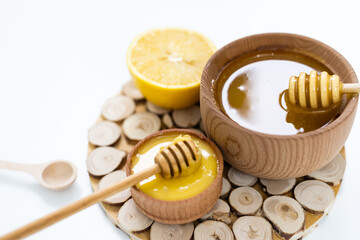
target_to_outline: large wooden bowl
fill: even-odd
[[[282,179],[300,177],[319,169],[329,162],[340,150],[344,145],[352,126],[356,112],[358,97],[357,95],[343,101],[344,105],[338,118],[327,126],[305,133],[294,135],[277,135],[265,134],[250,130],[241,126],[227,116],[219,107],[212,93],[212,85],[223,67],[235,58],[247,53],[263,50],[289,50],[313,58],[322,63],[333,73],[339,75],[342,82],[353,83],[358,82],[355,72],[345,58],[332,48],[314,39],[298,35],[283,33],[267,33],[250,36],[234,41],[217,51],[208,62],[202,73],[200,98],[201,114],[206,131],[209,137],[217,143],[221,150],[225,160],[238,169],[248,174],[271,179]]]
[[[156,220],[156,221],[168,224],[182,224],[194,221],[202,216],[210,210],[214,206],[220,195],[222,184],[222,175],[224,166],[223,163],[223,159],[220,151],[216,145],[213,142],[203,135],[194,131],[182,129],[169,129],[167,130],[163,130],[150,135],[135,145],[135,146],[128,155],[126,165],[126,171],[127,175],[131,175],[131,160],[133,155],[137,153],[139,147],[141,146],[151,139],[162,135],[178,133],[179,134],[187,134],[192,135],[208,143],[213,149],[217,157],[219,166],[218,167],[218,174],[209,187],[199,194],[193,197],[184,200],[172,201],[166,201],[153,198],[134,187],[131,188],[131,194],[140,211],[152,219]]]

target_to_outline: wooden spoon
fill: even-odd
[[[48,189],[55,190],[63,190],[69,187],[75,180],[77,176],[77,170],[76,166],[72,163],[67,161],[61,160],[57,160],[59,161],[55,161],[39,164],[24,164],[4,161],[0,161],[0,168],[25,172],[30,174],[36,178],[40,183],[44,187]]]
[[[300,73],[298,77],[292,75],[289,80],[289,87],[288,91],[289,95],[289,99],[292,104],[302,106],[300,107],[305,108],[316,109],[320,107],[328,107],[333,104],[340,102],[342,94],[350,93],[355,94],[360,93],[360,84],[356,83],[347,83],[343,84],[340,80],[338,75],[330,75],[324,71],[320,74],[316,71],[312,70],[309,75],[304,72]]]
[[[130,187],[143,180],[155,174],[160,173],[166,178],[171,178],[180,175],[186,175],[192,172],[195,167],[198,167],[201,160],[201,155],[194,142],[186,140],[171,144],[156,155],[154,165],[142,171],[128,177],[124,180],[109,187],[103,189],[64,207],[22,227],[7,234],[1,237],[0,240],[4,240],[21,239],[68,217],[80,211],[125,189]]]

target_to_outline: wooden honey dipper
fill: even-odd
[[[6,240],[21,239],[62,220],[92,205],[134,185],[139,182],[155,174],[160,173],[166,178],[172,178],[189,173],[190,168],[198,167],[200,162],[201,156],[194,142],[190,140],[185,140],[170,144],[170,145],[159,152],[154,159],[156,164],[142,171],[128,177],[124,180],[100,191],[94,193],[64,207],[37,220],[15,230],[5,235],[0,237],[0,240]]]
[[[303,108],[309,108],[316,109],[322,107],[328,107],[332,104],[335,104],[341,101],[342,94],[351,93],[360,93],[360,84],[356,83],[346,84],[341,83],[338,75],[330,75],[324,71],[320,74],[316,71],[311,71],[309,75],[304,72],[300,73],[299,77],[293,76],[290,77],[289,82],[288,94],[290,103],[295,105],[299,105]]]

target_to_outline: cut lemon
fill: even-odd
[[[216,50],[215,46],[211,42],[208,38],[201,34],[196,32],[182,29],[169,28],[151,30],[136,37],[129,47],[127,55],[127,65],[136,85],[145,97],[149,101],[162,107],[176,109],[187,107],[199,101],[199,91],[201,75],[205,64]]]

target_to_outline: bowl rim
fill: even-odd
[[[201,79],[200,95],[209,95],[212,103],[210,108],[213,109],[217,116],[221,118],[225,123],[230,125],[235,128],[240,129],[248,133],[257,135],[261,137],[266,137],[282,139],[301,139],[325,133],[330,131],[338,126],[351,116],[354,110],[356,111],[359,95],[355,94],[348,102],[340,115],[335,120],[323,127],[311,131],[293,135],[284,135],[270,134],[256,131],[242,126],[226,115],[217,105],[218,104],[212,92],[212,84],[210,84],[208,88],[205,82],[211,82],[212,79],[208,79],[207,73],[205,74],[217,58],[221,57],[224,51],[229,51],[232,47],[240,42],[244,42],[245,43],[257,38],[274,37],[288,37],[302,41],[309,41],[335,54],[338,59],[337,60],[342,62],[349,71],[353,72],[353,75],[349,75],[352,83],[358,83],[358,80],[354,70],[350,64],[339,52],[322,42],[318,40],[305,36],[291,33],[274,32],[262,33],[246,36],[233,41],[225,45],[213,54],[211,58],[208,61],[204,68]],[[231,60],[221,67],[221,71],[229,62],[233,60]],[[220,72],[219,70],[216,77],[217,77]],[[200,107],[202,105],[200,100]]]
[[[196,195],[192,197],[180,200],[176,200],[172,201],[158,199],[150,196],[136,188],[135,186],[131,187],[131,191],[137,191],[141,196],[141,197],[145,198],[150,201],[157,201],[161,203],[185,203],[190,202],[197,198],[205,196],[214,188],[216,188],[218,184],[222,179],[224,167],[224,163],[222,154],[220,150],[214,142],[204,135],[189,129],[183,129],[175,128],[173,129],[167,129],[158,131],[146,137],[137,143],[132,149],[127,156],[125,169],[127,176],[131,175],[131,162],[132,156],[138,151],[139,147],[151,139],[156,137],[161,136],[168,134],[175,133],[186,134],[193,135],[208,143],[211,146],[218,158],[218,174],[210,185],[203,191]],[[221,189],[221,183],[220,186]],[[220,195],[220,190],[219,193]]]

